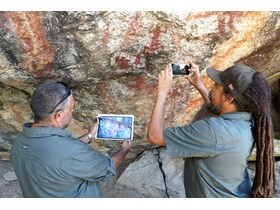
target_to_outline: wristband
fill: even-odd
[[[92,143],[93,138],[94,138],[92,134],[88,133],[87,136],[89,140],[88,144]]]

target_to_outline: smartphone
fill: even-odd
[[[188,70],[191,68],[191,64],[187,65],[189,64],[180,64],[172,63],[172,71],[174,75],[189,75],[190,71]]]

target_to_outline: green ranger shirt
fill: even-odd
[[[247,158],[251,153],[254,141],[251,129],[251,114],[244,112],[234,112],[225,114],[217,118],[211,118],[197,121],[185,126],[173,128],[164,129],[163,133],[166,144],[167,150],[170,154],[177,157],[181,157],[185,159],[184,170],[184,181],[186,197],[196,197],[200,198],[205,197],[249,197],[252,184],[247,171]]]
[[[99,181],[111,176],[115,175],[115,162],[109,157],[105,156],[98,151],[94,150],[91,146],[73,137],[70,132],[59,128],[49,127],[32,128],[29,123],[23,125],[23,132],[17,138],[13,144],[11,151],[11,161],[18,179],[24,197],[101,197],[99,185]]]

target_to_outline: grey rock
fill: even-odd
[[[140,192],[149,196],[156,197],[167,197],[165,190],[165,185],[162,172],[161,172],[159,164],[159,157],[158,152],[159,151],[156,150],[144,152],[143,156],[138,160],[128,166],[123,174],[119,178],[117,181],[118,184],[132,188],[136,189]]]
[[[0,178],[0,187],[2,187],[3,185],[3,187],[9,184],[10,183],[1,177]]]
[[[151,151],[145,152],[140,159],[129,165],[122,175],[120,177],[116,183],[132,188],[136,189],[146,195],[153,197],[178,197],[185,197],[185,194],[183,184],[183,159],[172,158],[167,153],[166,149],[161,148]]]
[[[165,178],[165,182],[166,182],[168,196],[171,198],[185,197],[185,192],[183,183],[183,179],[184,163],[183,159],[171,157],[168,153],[166,149],[161,148],[159,151],[160,151],[160,156],[162,160],[162,167]]]
[[[4,174],[3,177],[6,181],[13,181],[17,180],[17,178],[15,172],[8,172]]]

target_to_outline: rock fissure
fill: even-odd
[[[165,193],[167,197],[168,199],[169,197],[168,190],[166,180],[166,175],[163,168],[162,160],[160,156],[160,152],[159,149],[156,149],[158,153],[158,160],[159,168],[162,174],[163,180],[165,187]]]

